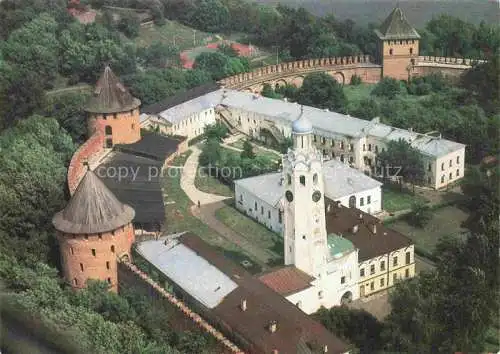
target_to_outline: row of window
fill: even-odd
[[[394,53],[394,52],[393,48],[390,48],[389,53],[391,55],[395,54]],[[413,54],[413,48],[409,48],[409,54]]]
[[[386,43],[390,45],[392,44],[396,45],[398,44],[402,45],[403,44],[415,44],[415,40],[390,40]]]
[[[385,285],[385,278],[380,278],[380,287],[384,287]],[[370,284],[370,290],[373,291],[375,290],[375,283],[373,280]],[[395,273],[393,275],[393,283],[397,282],[398,275],[399,274]],[[405,272],[405,278],[409,278],[410,275],[409,270],[410,269],[406,269]]]
[[[113,245],[110,246],[110,250],[113,254],[115,251],[115,246]],[[96,251],[95,249],[91,249],[91,252],[94,257],[96,256]],[[74,251],[73,247],[70,247],[71,256],[72,255],[74,255]]]
[[[445,175],[442,175],[441,178],[441,183],[445,183]],[[456,177],[459,177],[460,176],[460,172],[458,168],[456,171]],[[449,176],[449,177],[450,182],[453,178],[453,175],[450,171]]]
[[[106,113],[101,116],[104,118],[102,119],[107,120],[107,118],[112,116],[115,119],[119,118],[118,117],[118,113],[106,114]],[[130,115],[132,116],[134,112],[133,110],[130,110]]]
[[[281,225],[282,222],[282,218],[283,216],[281,211],[279,209],[278,211],[278,221]],[[258,210],[258,206],[256,200],[254,203],[254,209],[256,213]],[[271,219],[271,211],[269,210],[268,209],[267,214],[268,219]],[[261,215],[264,215],[264,208],[265,207],[261,206],[260,211]],[[240,195],[240,201],[243,202],[243,195]]]
[[[195,121],[199,121],[201,118],[198,116],[194,117],[192,117],[185,119],[181,120],[178,124],[173,125],[173,129],[177,129],[188,125],[189,123],[193,123],[193,119]],[[212,114],[212,109],[209,110],[204,112],[205,118],[206,118],[208,113]]]
[[[406,255],[406,265],[410,264],[411,260],[411,254],[410,252],[406,252],[405,257]],[[370,275],[374,275],[376,271],[374,263],[370,267]],[[394,257],[393,258],[393,267],[396,267],[398,264],[398,257],[396,256]],[[385,261],[381,261],[380,264],[380,271],[385,271]],[[365,275],[365,269],[361,267],[360,272],[360,277],[364,277]]]
[[[109,271],[110,267],[110,262],[108,261],[106,261],[106,269],[108,269]],[[83,263],[80,263],[80,268],[81,272],[84,272],[84,267]]]
[[[460,156],[457,156],[456,159],[456,164],[460,164]],[[445,163],[442,163],[441,166],[441,171],[444,171],[445,169]],[[449,162],[449,167],[452,167],[453,165],[452,159],[450,159]],[[431,164],[429,164],[429,166],[428,170],[431,171]]]
[[[339,143],[339,147],[342,151],[343,150],[345,149],[345,145],[344,141],[340,141]],[[327,142],[327,138],[323,137],[321,137],[321,143],[325,146]],[[349,151],[353,151],[354,149],[354,145],[351,143],[348,144],[348,149]],[[331,147],[335,147],[335,140],[333,139],[330,140]],[[316,144],[318,136],[317,135],[313,135],[313,142],[315,142]]]
[[[98,233],[98,237],[101,241],[102,239],[102,233]],[[88,240],[89,236],[90,235],[85,234],[84,237],[85,240]],[[115,230],[114,230],[110,232],[112,236],[115,236]],[[126,226],[122,226],[121,229],[122,233],[124,231],[125,227]],[[73,235],[73,238],[76,238],[77,236],[78,235]]]
[[[74,278],[73,281],[74,286],[78,286],[79,283],[77,278]],[[108,284],[111,284],[111,279],[109,276],[107,279]]]

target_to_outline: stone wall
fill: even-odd
[[[139,107],[130,111],[108,114],[90,114],[88,122],[88,131],[92,134],[101,130],[105,137],[105,144],[109,147],[116,144],[130,144],[139,141],[141,137],[140,132],[140,128]]]
[[[234,353],[243,354],[242,350],[229,340],[220,332],[212,326],[196,313],[189,308],[186,304],[167,291],[160,285],[143,272],[136,266],[128,262],[118,262],[118,270],[119,284],[120,288],[127,287],[133,287],[143,292],[153,303],[160,302],[170,310],[169,314],[172,319],[170,325],[177,331],[201,330],[211,335],[216,339],[218,344],[214,351],[217,353],[225,354]]]
[[[130,224],[113,231],[99,234],[85,235],[58,234],[61,257],[61,261],[65,280],[75,288],[81,288],[85,287],[87,279],[98,279],[110,283],[112,291],[117,291],[118,285],[117,257],[127,254],[130,258],[130,250],[135,240],[135,236],[132,224]]]
[[[73,194],[88,168],[83,164],[86,162],[91,165],[102,157],[105,152],[104,149],[104,135],[102,130],[98,129],[86,142],[79,147],[72,157],[68,170],[67,180],[68,182],[68,187],[71,195]]]

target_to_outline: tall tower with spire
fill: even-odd
[[[382,24],[375,32],[379,40],[377,45],[378,61],[382,66],[382,73],[383,77],[391,77],[400,80],[407,80],[411,75],[413,65],[419,54],[419,42],[420,36],[407,19],[400,7],[397,5]]]
[[[285,265],[292,265],[312,276],[320,278],[325,271],[328,253],[324,200],[324,188],[322,166],[322,155],[314,146],[312,137],[313,127],[305,116],[302,106],[299,118],[293,122],[292,131],[293,146],[283,158],[283,174],[284,180],[283,184],[285,197],[282,207],[284,211],[284,229]]]
[[[141,104],[140,100],[132,96],[125,86],[119,80],[108,65],[107,65],[97,83],[92,96],[86,106],[85,109],[88,114],[88,136],[94,134],[97,129],[102,129],[105,136],[105,147],[110,148],[116,144],[128,144],[136,142],[140,139],[140,129],[139,108]]]
[[[52,221],[57,233],[60,249],[64,279],[75,288],[84,288],[88,279],[97,279],[107,281],[112,291],[117,291],[118,285],[117,258],[125,256],[130,257],[131,248],[135,238],[132,222],[136,212],[129,206],[121,203],[97,176],[89,168],[66,207],[55,215]]]

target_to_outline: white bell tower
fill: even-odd
[[[312,276],[319,278],[325,276],[328,252],[324,202],[324,190],[322,164],[322,154],[313,146],[312,131],[312,125],[304,115],[302,106],[299,118],[293,122],[292,131],[293,146],[283,158],[283,192],[285,197],[283,201],[284,221],[284,243],[285,265],[292,265]]]

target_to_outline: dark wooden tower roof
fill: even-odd
[[[128,111],[139,107],[141,103],[139,99],[133,97],[126,87],[124,86],[113,72],[109,66],[106,66],[103,73],[97,83],[92,96],[86,106],[86,111],[93,113],[115,113]]]
[[[414,39],[419,39],[420,37],[418,33],[409,22],[400,7],[393,8],[393,10],[382,24],[379,29],[375,31],[377,35],[380,39],[389,40]]]
[[[132,221],[135,215],[135,211],[129,206],[120,202],[115,196],[96,175],[92,171],[88,170],[65,209],[57,213],[54,217],[52,221],[56,229],[62,232],[72,234],[93,234],[111,231],[128,224]]]

